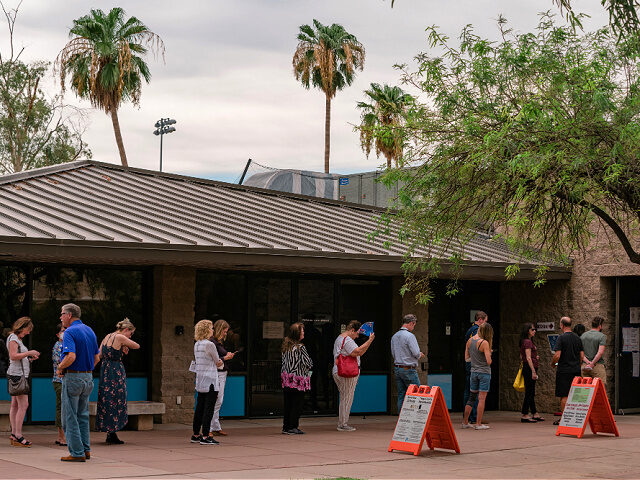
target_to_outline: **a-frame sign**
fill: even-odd
[[[556,435],[564,434],[577,436],[579,439],[583,436],[588,422],[593,434],[604,433],[619,436],[619,432],[608,400],[604,386],[599,378],[575,377],[572,383],[566,405],[557,430]]]
[[[426,439],[427,446],[432,450],[436,448],[452,450],[460,454],[460,449],[456,438],[442,391],[439,387],[409,385],[391,442],[388,449],[389,453],[395,450],[409,452],[418,456]]]

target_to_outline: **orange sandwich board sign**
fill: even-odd
[[[426,439],[428,447],[432,450],[436,448],[453,450],[460,454],[460,450],[441,389],[436,387],[410,385],[405,396],[403,404],[388,451],[392,452],[393,450],[409,452],[418,456]]]
[[[556,434],[576,435],[580,439],[584,434],[588,422],[591,430],[594,434],[603,433],[619,436],[619,432],[616,425],[604,386],[599,378],[575,377],[572,384],[568,397]]]

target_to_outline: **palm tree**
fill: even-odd
[[[357,107],[361,109],[360,139],[362,148],[368,157],[370,153],[372,145],[375,145],[377,157],[381,153],[387,158],[387,167],[391,168],[393,159],[397,167],[402,154],[403,148],[403,139],[397,127],[401,126],[408,106],[414,101],[413,97],[397,86],[391,87],[386,84],[382,86],[373,82],[370,89],[364,92],[369,98],[372,103],[358,102]]]
[[[123,101],[130,101],[138,107],[141,93],[142,79],[148,84],[151,76],[148,66],[142,58],[150,47],[154,53],[160,51],[164,56],[164,45],[160,37],[151,31],[136,17],[125,18],[125,11],[118,7],[110,10],[108,14],[99,9],[92,9],[90,14],[75,20],[69,34],[71,39],[61,51],[56,60],[56,68],[60,73],[62,90],[65,91],[65,77],[71,75],[71,87],[80,98],[88,98],[94,107],[102,110],[111,117],[115,136],[123,167],[128,165],[118,118],[118,109]]]
[[[313,26],[305,25],[300,26],[300,32],[297,37],[299,43],[293,57],[294,76],[308,89],[312,85],[324,91],[326,108],[325,115],[325,153],[324,157],[325,173],[329,173],[331,101],[337,91],[352,84],[356,69],[363,70],[365,55],[364,48],[354,35],[350,34],[341,25],[335,24],[327,27],[314,19]]]

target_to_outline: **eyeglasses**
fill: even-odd
[[[536,328],[532,328],[534,327],[530,328],[530,330],[536,331]]]

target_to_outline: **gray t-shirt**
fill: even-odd
[[[586,358],[590,361],[594,358],[597,353],[600,346],[606,345],[606,335],[599,331],[595,330],[590,330],[582,334],[580,338],[582,342],[584,354]],[[598,364],[604,364],[603,358],[599,358]]]
[[[20,360],[16,361],[10,360],[9,366],[7,370],[7,375],[18,376],[24,375],[28,377],[30,370],[30,363],[28,357],[24,357],[20,362]],[[18,345],[18,353],[23,353],[28,351],[28,350],[19,337],[15,334],[11,333],[8,337],[6,341],[7,350],[9,350],[10,342],[15,341]],[[20,363],[22,362],[22,368]]]

